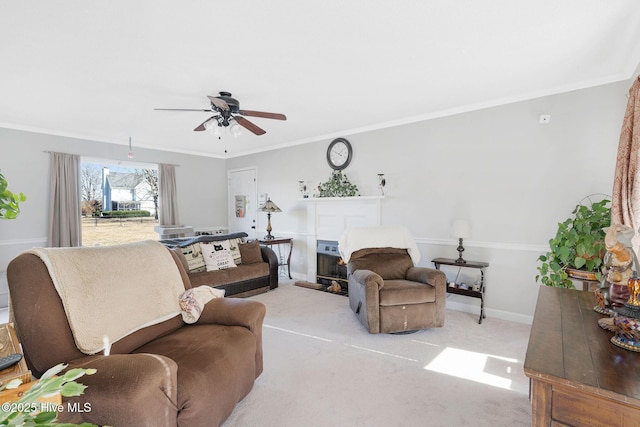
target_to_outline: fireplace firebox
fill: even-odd
[[[348,291],[347,264],[345,264],[340,255],[337,241],[321,240],[317,240],[317,266],[316,283],[323,285],[323,290],[336,293],[343,295],[347,295]],[[340,286],[340,290],[336,292],[334,282]]]

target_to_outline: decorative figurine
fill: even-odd
[[[634,307],[640,307],[640,303],[638,300],[638,295],[640,292],[640,280],[637,276],[637,271],[634,270],[633,277],[628,280],[628,285],[627,285],[629,293],[629,298],[626,305],[636,306]]]
[[[607,251],[605,258],[605,266],[607,269],[606,280],[609,285],[609,300],[610,304],[614,309],[624,307],[629,297],[628,281],[632,276],[634,270],[637,271],[637,261],[634,253],[631,247],[631,239],[635,233],[631,227],[620,224],[610,226],[606,231],[605,244]],[[607,286],[601,286],[601,290]]]
[[[597,305],[593,309],[600,314],[609,315],[611,310],[608,307],[608,287],[604,288],[597,287],[594,292],[595,293]],[[603,281],[604,283],[604,278]]]
[[[637,271],[634,271],[632,277],[628,279],[628,289],[629,297],[624,307],[615,309],[615,314],[613,318],[614,331],[617,334],[611,338],[611,342],[615,345],[635,352],[640,352],[640,303],[637,298],[640,293],[640,279],[637,275]],[[599,322],[600,326],[604,325]]]

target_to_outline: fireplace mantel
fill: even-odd
[[[358,196],[352,197],[303,198],[299,200],[305,204],[307,209],[307,280],[315,283],[317,266],[316,252],[317,240],[330,240],[337,241],[347,228],[358,227],[377,226],[381,224],[381,202],[384,196]]]
[[[384,199],[384,196],[364,196],[342,197],[319,197],[303,198],[299,198],[298,201],[307,202],[330,202],[339,201],[348,202],[362,200],[380,200]]]

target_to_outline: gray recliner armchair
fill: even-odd
[[[356,316],[370,333],[397,333],[444,326],[446,299],[446,277],[444,273],[435,269],[415,266],[410,251],[417,251],[414,242],[409,248],[393,247],[373,247],[358,249],[348,254],[348,275],[349,303]],[[348,237],[343,236],[343,244],[349,241]]]

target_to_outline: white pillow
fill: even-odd
[[[200,243],[196,243],[182,248],[179,248],[182,252],[186,259],[188,264],[190,273],[199,272],[205,271],[205,263],[201,249]]]
[[[206,243],[201,243],[201,249],[205,262],[207,271],[212,271],[236,267],[229,247],[229,242],[225,240],[225,241]]]
[[[240,253],[239,246],[242,242],[242,238],[236,238],[232,239],[228,239],[230,251],[232,255],[235,264],[237,265],[241,264],[241,257]]]

